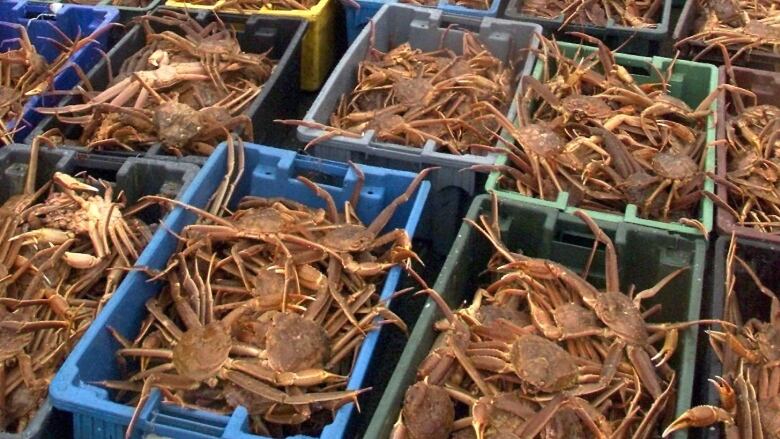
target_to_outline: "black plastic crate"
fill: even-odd
[[[272,145],[282,145],[295,129],[273,123],[274,119],[295,117],[297,111],[296,104],[300,94],[299,81],[301,40],[307,27],[307,22],[297,20],[233,14],[215,14],[209,11],[188,12],[199,24],[204,25],[219,19],[235,30],[241,49],[250,53],[262,53],[270,50],[269,57],[278,62],[270,77],[263,85],[261,92],[242,113],[252,118],[254,142]],[[111,79],[108,72],[118,72],[123,62],[144,47],[146,42],[143,26],[134,24],[107,54],[108,60],[104,59],[86,75],[95,91],[105,90]],[[26,140],[30,144],[35,136],[53,128],[59,128],[68,139],[78,139],[82,131],[81,126],[61,123],[55,116],[47,116]],[[132,152],[114,151],[93,151],[98,154],[125,158],[135,156],[158,157],[173,157],[165,152],[160,143],[151,146],[147,151]],[[61,106],[84,103],[80,95],[73,95],[63,101]],[[205,163],[205,156],[185,156],[184,160],[201,164]],[[151,26],[156,31],[173,30],[169,27],[152,21]],[[84,145],[70,148],[86,152]],[[152,15],[159,15],[164,8],[158,8]]]
[[[736,254],[750,266],[764,285],[776,294],[780,293],[780,244],[777,243],[737,238]],[[720,402],[719,396],[708,379],[722,374],[721,364],[707,341],[708,335],[700,328],[699,346],[704,348],[700,353],[700,359],[694,384],[694,405],[705,404],[719,406]],[[726,292],[726,261],[731,240],[731,236],[721,236],[715,243],[715,255],[711,288],[712,296],[705,299],[702,318],[721,319],[723,315]],[[770,299],[761,292],[746,272],[739,264],[735,264],[735,291],[740,312],[744,321],[754,317],[769,322]],[[725,438],[721,424],[705,428],[691,429],[690,438],[695,439],[718,439]]]
[[[639,55],[652,56],[659,55],[662,45],[668,38],[671,32],[671,15],[673,0],[664,0],[661,6],[655,15],[657,25],[653,28],[641,28],[625,26],[615,23],[614,19],[608,19],[607,26],[599,26],[591,24],[582,24],[570,23],[563,29],[559,30],[564,20],[563,15],[553,18],[546,18],[525,14],[519,11],[525,0],[509,0],[500,18],[537,24],[543,27],[545,36],[554,35],[558,41],[579,42],[579,38],[566,34],[574,31],[581,32],[599,38],[611,49],[621,48],[620,52]]]
[[[702,10],[698,0],[686,0],[672,35],[672,40],[676,42],[698,32],[696,26]],[[780,71],[780,53],[774,53],[764,50],[754,50],[735,59],[732,64],[757,69],[773,71]],[[683,57],[688,58],[697,57],[707,46],[697,40],[681,45],[680,50]],[[722,52],[719,48],[714,48],[698,59],[702,61],[720,65],[724,63]],[[738,49],[728,49],[729,56],[733,56]]]

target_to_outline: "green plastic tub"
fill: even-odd
[[[597,221],[614,242],[619,258],[621,288],[625,291],[632,282],[638,291],[652,286],[665,276],[681,267],[690,267],[662,290],[654,299],[644,301],[645,309],[657,303],[663,304],[663,309],[650,320],[662,322],[677,322],[699,319],[706,252],[706,241],[664,231],[631,224]],[[529,256],[547,258],[561,263],[581,273],[591,251],[594,236],[580,219],[557,209],[499,198],[499,210],[502,239],[511,251],[520,251]],[[387,439],[398,416],[406,389],[414,383],[418,366],[428,353],[437,335],[432,324],[444,316],[430,298],[425,305],[364,436],[373,439]],[[481,275],[495,249],[481,233],[464,223],[433,288],[454,308],[472,299],[474,291],[489,281]],[[676,405],[678,414],[691,403],[696,353],[696,328],[681,331],[677,351],[670,364],[677,371],[678,391]],[[480,215],[491,215],[491,196],[483,195],[476,197],[466,217],[477,221]],[[589,281],[598,287],[604,287],[604,254],[600,249],[591,269]],[[687,439],[687,432],[678,432],[673,439]]]
[[[676,60],[674,70],[669,82],[671,94],[687,103],[692,108],[696,108],[704,98],[718,87],[718,70],[714,65],[681,60]],[[636,205],[628,205],[623,214],[609,213],[585,209],[593,219],[610,222],[622,222],[641,225],[679,233],[701,235],[701,231],[693,227],[680,224],[646,219],[638,216],[638,209]],[[664,57],[645,57],[619,53],[615,55],[618,64],[626,67],[638,83],[658,82],[658,75],[652,67],[663,73],[672,60]],[[494,172],[489,175],[485,188],[488,192],[495,191],[503,197],[527,203],[551,207],[571,213],[579,208],[569,205],[569,192],[560,192],[556,200],[545,200],[498,188],[499,172]],[[713,113],[709,116],[707,122],[705,171],[714,173],[716,164],[716,154],[712,144],[716,139],[715,119],[716,101],[712,106]],[[702,223],[708,232],[712,231],[714,210],[712,201],[703,196],[699,206],[697,219]],[[585,55],[592,53],[597,50],[595,47],[559,42],[562,53],[572,58],[578,50]],[[541,81],[543,72],[543,62],[537,61],[533,76]],[[714,181],[707,177],[703,186],[706,191],[713,192],[715,188]],[[508,161],[504,154],[496,160],[496,165],[504,165]],[[501,136],[511,142],[511,136],[503,129]]]

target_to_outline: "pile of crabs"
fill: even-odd
[[[474,292],[471,303],[453,312],[435,291],[427,290],[446,317],[433,327],[440,333],[428,355],[419,365],[416,383],[407,388],[400,416],[394,428],[394,437],[423,438],[520,438],[653,437],[659,434],[661,425],[674,411],[677,387],[676,373],[667,363],[674,354],[680,330],[705,321],[673,323],[650,323],[646,320],[659,311],[658,305],[643,309],[642,302],[652,298],[688,267],[674,271],[646,290],[636,291],[619,283],[617,251],[609,237],[581,210],[576,215],[587,224],[597,241],[605,246],[606,286],[602,291],[587,281],[590,263],[583,273],[577,273],[555,261],[528,257],[510,250],[502,242],[498,223],[483,216],[480,224],[466,220],[490,240],[496,250],[486,267],[493,281]],[[494,199],[494,216],[498,212]]]
[[[54,24],[48,21],[42,21],[51,27],[59,37],[59,41],[43,37],[43,44],[50,44],[58,49],[58,55],[50,62],[38,52],[30,39],[25,26],[8,22],[0,22],[0,26],[10,27],[18,31],[18,38],[3,42],[3,44],[11,44],[15,41],[18,47],[0,53],[0,145],[7,145],[13,143],[15,133],[27,123],[24,119],[25,105],[32,96],[41,95],[49,89],[55,76],[69,67],[68,61],[74,53],[92,42],[96,35],[80,38],[71,39]]]
[[[729,438],[750,439],[764,438],[773,439],[780,437],[780,302],[777,288],[773,292],[754,269],[755,261],[743,259],[738,253],[738,240],[732,237],[726,258],[723,312],[724,324],[722,330],[707,331],[710,347],[718,362],[720,374],[712,376],[709,380],[718,396],[718,405],[701,405],[689,409],[665,430],[664,436],[688,427],[708,427],[721,422],[723,437]],[[768,321],[758,317],[756,311],[760,308],[758,296],[762,296],[769,301]],[[759,313],[766,314],[766,308]]]
[[[674,47],[679,48],[695,43],[704,46],[703,50],[698,50],[693,59],[699,59],[711,50],[728,49],[725,59],[733,62],[741,57],[756,54],[777,54],[780,49],[780,6],[776,0],[696,0],[699,12],[695,22],[693,34],[677,41]]]
[[[753,94],[728,84],[723,85],[704,99],[696,109],[692,109],[682,100],[671,95],[668,80],[672,74],[675,62],[671,60],[665,73],[658,72],[661,82],[638,83],[625,67],[616,63],[613,53],[599,40],[584,34],[571,33],[598,46],[597,52],[566,55],[554,41],[543,39],[540,60],[543,66],[541,79],[529,76],[522,79],[524,93],[518,105],[519,118],[515,125],[504,117],[499,119],[512,141],[501,140],[507,155],[507,165],[497,166],[499,187],[525,195],[555,201],[561,192],[568,192],[570,205],[599,211],[623,213],[629,205],[636,205],[639,217],[669,222],[680,221],[697,226],[695,219],[703,195],[708,145],[706,139],[710,107],[720,90],[727,89],[735,93]]]
[[[764,95],[746,103],[740,94],[732,94],[727,102],[728,109],[724,108],[725,120],[719,122],[724,125],[724,138],[720,147],[726,150],[725,169],[720,169],[715,179],[722,189],[717,197],[708,194],[729,217],[738,225],[764,234],[775,235],[780,231],[780,107],[772,103],[772,96]],[[733,85],[737,85],[737,78],[730,66],[727,70],[727,78]],[[752,74],[755,70],[744,69],[740,71]]]
[[[494,56],[471,32],[463,32],[462,52],[459,56],[447,47],[425,53],[406,42],[384,53],[372,47],[364,60],[360,62],[357,73],[357,84],[351,92],[342,96],[328,126],[309,121],[280,121],[325,130],[326,134],[310,142],[307,147],[337,136],[361,138],[365,132],[372,130],[377,141],[422,148],[428,141],[433,141],[437,149],[456,155],[478,153],[491,148],[499,126],[497,115],[507,111],[512,101],[514,69]]]
[[[57,127],[42,134],[55,144],[73,144],[96,150],[143,151],[159,142],[167,153],[178,155],[210,155],[219,142],[227,139],[231,130],[236,130],[246,139],[252,140],[253,131],[252,120],[242,112],[258,95],[276,65],[265,53],[250,53],[242,51],[234,30],[229,29],[219,18],[204,27],[188,14],[162,9],[157,15],[144,15],[137,19],[145,31],[146,45],[123,62],[117,76],[111,79],[105,90],[96,90],[87,82],[79,93],[84,103],[57,107],[36,109],[41,113],[53,115],[63,124],[82,126],[79,139],[69,139]],[[168,30],[157,32],[153,25],[166,26]]]
[[[492,1],[490,0],[448,0],[448,4],[478,10],[486,10],[490,9]],[[433,7],[437,6],[439,2],[436,0],[401,0],[401,3],[406,3],[418,6],[422,6]]]
[[[136,207],[127,207],[122,193],[116,194],[109,183],[86,176],[76,177],[56,171],[48,182],[37,188],[39,138],[33,144],[23,192],[6,199],[0,208],[0,371],[0,432],[14,433],[23,431],[46,398],[49,384],[59,366],[118,286],[128,269],[134,265],[139,253],[151,237],[149,226],[135,216]]]
[[[663,4],[663,0],[638,0],[601,1],[583,0],[569,1],[523,0],[519,5],[519,13],[526,15],[549,19],[563,18],[561,29],[571,23],[582,25],[592,25],[604,27],[612,22],[616,25],[640,29],[645,28],[654,28],[658,25],[656,21]]]
[[[152,2],[152,0],[111,0],[107,3],[112,6],[124,7],[143,8],[148,7]],[[66,0],[65,3],[70,3],[82,5],[96,5],[102,2],[102,0]]]
[[[203,6],[214,6],[214,11],[227,12],[252,13],[256,13],[261,9],[265,9],[297,11],[308,11],[318,4],[322,0],[190,0],[188,4]],[[357,7],[357,4],[350,0],[346,0],[348,4],[351,3]]]
[[[339,210],[329,192],[303,176],[297,178],[324,202],[325,208],[313,208],[290,199],[243,196],[229,212],[224,205],[233,198],[234,181],[221,186],[206,210],[161,197],[146,197],[144,201],[182,207],[197,214],[200,219],[178,234],[179,247],[162,271],[149,274],[163,283],[162,290],[145,304],[149,315],[141,323],[133,340],[114,334],[121,347],[116,354],[125,379],[105,381],[99,384],[117,391],[116,398],[137,406],[126,434],[132,436],[137,419],[152,389],[159,389],[167,402],[228,415],[241,405],[249,412],[252,433],[280,437],[298,434],[318,435],[339,407],[354,400],[367,389],[347,388],[350,371],[367,333],[391,323],[406,331],[405,324],[378,298],[387,271],[399,265],[413,275],[411,241],[403,228],[381,234],[397,207],[411,197],[428,172],[420,172],[404,193],[389,204],[369,225],[362,224],[355,214],[364,178],[359,166],[353,167],[360,180],[350,200]],[[238,179],[243,172],[242,147],[238,147],[226,175]]]
[[[606,288],[601,291],[586,280],[593,254],[582,275],[552,260],[533,258],[511,251],[502,243],[498,223],[481,216],[480,224],[468,221],[491,241],[496,251],[486,267],[493,281],[475,291],[471,303],[453,312],[434,290],[426,290],[445,316],[433,328],[440,333],[429,353],[417,368],[416,382],[407,388],[399,417],[391,435],[395,438],[510,438],[665,437],[689,427],[708,427],[722,422],[725,436],[746,439],[780,438],[780,303],[776,294],[763,284],[751,265],[736,254],[736,239],[732,240],[727,258],[723,320],[706,320],[672,323],[650,323],[646,320],[659,311],[658,305],[643,309],[642,302],[653,298],[687,267],[674,271],[646,290],[621,289],[618,279],[617,255],[612,242],[584,212],[576,211],[599,242],[605,246]],[[723,329],[707,331],[712,351],[721,364],[721,374],[710,380],[720,397],[720,406],[704,405],[687,409],[676,420],[669,422],[675,410],[677,384],[675,372],[667,363],[675,352],[679,331],[695,324],[719,324]],[[753,317],[745,321],[739,307],[755,308],[737,289],[736,271],[770,301],[769,322]]]

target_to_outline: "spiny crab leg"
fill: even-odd
[[[228,369],[221,372],[222,377],[246,390],[259,395],[273,402],[291,405],[305,405],[318,402],[323,402],[347,400],[353,400],[357,405],[357,396],[372,389],[368,388],[358,390],[327,392],[310,393],[301,395],[290,395],[274,388],[242,372]]]

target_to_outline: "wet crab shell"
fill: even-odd
[[[522,430],[529,418],[533,417],[536,412],[535,404],[522,398],[519,392],[507,392],[492,396],[480,398],[472,408],[473,417],[485,425],[484,438],[498,439],[506,437],[514,432]]]
[[[562,329],[564,335],[597,329],[599,327],[597,319],[594,313],[576,303],[570,302],[554,309],[552,313],[556,325]]]
[[[156,109],[153,116],[153,121],[161,141],[167,145],[185,145],[199,133],[201,129],[200,118],[198,112],[188,105],[177,102],[167,102]]]
[[[266,335],[272,324],[272,319],[275,312],[254,312],[245,314],[241,318],[234,322],[231,328],[231,333],[234,338],[240,342],[256,346],[261,349],[265,349]]]
[[[764,358],[769,362],[773,362],[780,361],[780,326],[764,323],[761,327],[760,331],[754,336],[759,350]]]
[[[366,248],[367,245],[373,241],[374,237],[364,226],[357,224],[345,224],[328,231],[322,238],[321,243],[323,246],[331,248],[339,252],[346,252],[359,251]]]
[[[368,129],[372,129],[381,132],[390,132],[404,124],[404,121],[402,117],[396,114],[386,112],[378,114],[371,120],[367,126]]]
[[[253,294],[260,295],[278,293],[284,292],[285,284],[285,278],[284,274],[272,269],[260,269],[254,279],[254,285]]]
[[[565,112],[569,114],[576,120],[580,121],[586,119],[605,119],[611,116],[614,112],[612,108],[601,99],[593,96],[581,95],[576,94],[567,96],[563,99],[561,103]]]
[[[515,140],[524,148],[530,149],[533,152],[543,157],[551,158],[559,154],[564,148],[566,144],[565,140],[561,135],[545,126],[538,124],[530,124],[518,128],[515,133]]]
[[[42,218],[43,226],[63,230],[71,231],[79,235],[83,235],[89,233],[89,224],[87,212],[80,208],[68,195],[61,192],[53,192],[47,198],[45,202],[45,206],[54,206],[58,205],[62,207],[47,213]]]
[[[530,314],[512,307],[493,305],[484,305],[479,308],[476,313],[476,318],[480,321],[483,326],[490,326],[498,320],[503,319],[512,323],[518,326],[523,327],[531,324]]]
[[[454,405],[447,392],[441,387],[427,384],[423,382],[418,382],[407,389],[404,400],[403,412],[404,424],[410,439],[448,439],[455,418]]]
[[[183,333],[180,339],[173,349],[173,363],[178,373],[183,376],[199,382],[215,377],[229,356],[232,345],[232,339],[230,333],[221,322],[215,321],[203,326],[192,328]]]
[[[5,419],[11,422],[16,422],[26,416],[31,416],[38,408],[45,393],[46,388],[42,387],[34,390],[30,389],[26,386],[19,386],[6,397],[5,406]],[[0,420],[0,431],[7,431],[9,425],[4,425]]]
[[[433,84],[428,79],[422,78],[414,78],[408,79],[404,78],[395,82],[392,89],[398,103],[408,106],[428,106],[435,96]]]
[[[466,60],[461,58],[458,58],[448,67],[443,76],[448,79],[466,75],[470,75],[474,73],[474,71]],[[438,58],[448,64],[449,64],[449,60],[442,58]]]
[[[707,9],[713,12],[721,23],[728,26],[739,27],[744,24],[741,14],[742,10],[739,4],[736,0],[707,0],[705,3]]]
[[[261,208],[252,208],[241,210],[234,215],[233,219],[239,228],[256,233],[278,233],[289,229],[289,227],[294,221],[293,217],[285,214],[274,208],[270,207],[263,207]]]
[[[688,155],[664,152],[655,155],[651,164],[654,171],[661,177],[676,180],[683,180],[695,177],[699,172],[699,166]]]
[[[327,333],[320,325],[297,314],[279,312],[272,318],[272,325],[266,336],[266,349],[269,366],[273,369],[280,372],[295,372],[307,369],[321,369],[330,355],[330,343]]]
[[[571,355],[555,343],[545,338],[534,335],[522,335],[511,346],[511,360],[517,375],[528,384],[534,389],[545,392],[555,392],[569,388],[576,384],[578,376],[578,369]]]
[[[20,333],[14,330],[0,327],[0,362],[6,361],[15,357],[17,353],[23,352],[26,347],[31,343],[34,336],[33,332]],[[25,321],[25,317],[18,311],[11,313],[6,310],[4,306],[0,306],[0,319],[4,321],[21,322]]]
[[[647,327],[640,311],[629,297],[619,292],[602,292],[597,296],[594,308],[597,317],[611,330],[628,342],[637,345],[642,345],[647,343],[648,335]]]
[[[581,420],[577,415],[574,410],[567,407],[562,407],[546,425],[540,436],[544,439],[588,439],[592,437],[590,431],[587,431]]]
[[[228,405],[234,407],[243,406],[248,411],[250,415],[261,415],[265,413],[275,405],[274,402],[267,400],[260,396],[246,390],[232,383],[226,383],[223,394]]]

